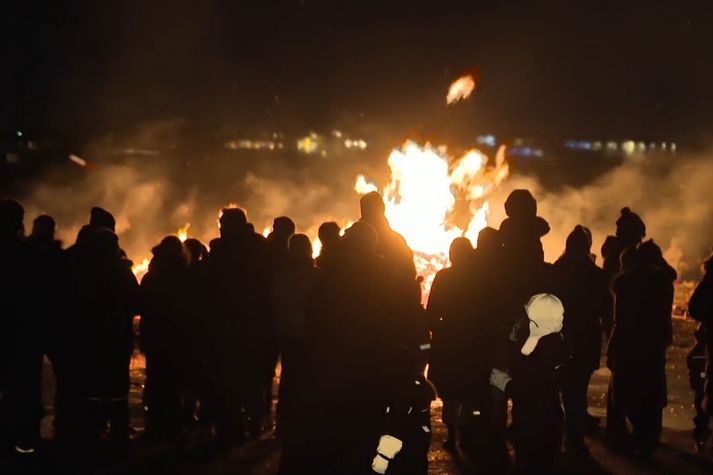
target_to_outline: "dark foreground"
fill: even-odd
[[[601,369],[595,373],[589,391],[590,414],[601,418],[599,430],[586,438],[591,452],[590,457],[578,459],[562,454],[560,467],[565,474],[713,474],[713,459],[697,454],[691,434],[693,409],[691,392],[689,388],[685,356],[692,343],[693,322],[676,319],[674,323],[676,330],[675,345],[669,350],[667,369],[669,396],[669,405],[665,408],[662,446],[651,461],[640,461],[629,455],[615,452],[606,447],[599,432],[604,423],[606,390],[609,376],[608,370]],[[235,447],[214,448],[209,444],[210,435],[198,429],[187,437],[180,449],[168,445],[151,446],[142,442],[141,433],[143,429],[141,395],[144,373],[143,358],[137,352],[132,363],[132,384],[131,397],[132,423],[136,432],[130,456],[108,461],[92,472],[99,474],[169,473],[176,474],[225,474],[270,475],[276,473],[280,455],[280,443],[271,431],[260,438]],[[432,405],[433,435],[429,457],[431,475],[471,473],[458,456],[441,448],[446,433],[440,417],[441,402],[437,399]],[[50,468],[50,442],[43,454],[9,460],[0,465],[0,473],[58,473]],[[45,394],[47,416],[43,420],[43,437],[50,441],[52,433],[52,390]],[[47,366],[45,377],[51,383],[52,375]]]

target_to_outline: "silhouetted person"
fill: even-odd
[[[289,260],[288,242],[290,238],[295,232],[295,223],[288,217],[282,216],[274,219],[272,232],[268,235],[267,239],[268,253],[269,253],[270,279],[272,279],[277,272],[288,264]],[[264,374],[265,393],[266,397],[264,412],[263,416],[266,421],[269,420],[272,403],[272,390],[275,371],[279,356],[279,350],[277,341],[272,337],[266,343],[266,350],[268,353],[268,359]],[[271,315],[272,320],[277,316]]]
[[[0,288],[2,305],[0,309],[3,329],[0,338],[0,441],[0,457],[13,446],[18,454],[33,453],[39,441],[39,422],[42,416],[41,393],[42,337],[37,305],[42,296],[41,289],[34,281],[39,270],[35,256],[24,239],[24,208],[15,200],[1,200],[0,206]]]
[[[577,225],[567,238],[565,252],[554,264],[561,286],[561,299],[566,309],[563,332],[567,336],[572,348],[572,359],[569,363],[563,379],[562,393],[566,417],[566,447],[569,452],[579,454],[587,452],[583,437],[590,422],[590,417],[587,411],[587,391],[592,373],[600,366],[601,344],[604,327],[610,333],[613,309],[613,304],[606,275],[591,259],[591,241],[585,227]]]
[[[173,439],[180,435],[183,406],[189,361],[191,341],[190,303],[189,256],[181,241],[176,236],[168,236],[152,249],[153,256],[147,273],[141,281],[142,305],[140,335],[141,348],[146,356],[146,379],[143,399],[146,409],[146,426],[148,435],[159,440]]]
[[[710,420],[710,416],[707,410],[709,404],[706,400],[706,381],[708,378],[706,369],[708,363],[708,359],[706,355],[707,329],[703,324],[699,324],[694,334],[695,338],[695,343],[686,356],[690,388],[694,391],[694,398],[693,402],[695,411],[693,437],[697,445],[698,450],[702,451],[711,434],[709,424]]]
[[[273,279],[271,298],[273,315],[274,329],[281,355],[281,371],[277,412],[279,425],[290,423],[290,415],[299,409],[299,401],[294,400],[298,385],[303,384],[312,376],[305,371],[304,354],[306,350],[306,322],[307,302],[320,271],[314,266],[312,256],[312,246],[308,237],[302,233],[290,236],[288,250],[288,260],[284,266],[277,271]]]
[[[615,313],[614,326],[608,349],[608,365],[612,373],[611,391],[609,397],[615,398],[615,404],[632,425],[634,440],[638,453],[645,457],[650,455],[658,445],[661,430],[662,408],[667,405],[665,368],[666,350],[672,341],[671,325],[675,272],[671,275],[671,268],[662,266],[661,250],[650,240],[635,249],[627,249],[622,255],[622,272],[614,281],[613,289],[615,296]]]
[[[211,408],[206,391],[208,386],[205,356],[202,346],[201,338],[196,336],[196,329],[203,324],[205,312],[208,306],[202,287],[204,276],[205,263],[208,256],[208,249],[199,239],[189,238],[183,242],[189,256],[188,265],[188,293],[187,297],[188,317],[194,329],[191,340],[185,350],[186,372],[186,383],[183,408],[184,426],[191,427],[197,422],[208,421]],[[200,412],[196,413],[197,405],[200,401]]]
[[[505,203],[505,209],[508,217],[501,223],[499,231],[502,242],[508,253],[514,253],[517,259],[538,260],[543,260],[542,248],[540,239],[549,232],[550,228],[548,222],[537,215],[537,205],[536,201],[530,192],[524,189],[517,189],[510,193]]]
[[[90,212],[90,216],[89,225],[94,228],[104,228],[114,232],[117,230],[115,228],[116,224],[115,219],[113,215],[109,212],[103,208],[99,207],[93,207]]]
[[[642,219],[627,207],[621,209],[620,216],[616,222],[616,232],[614,236],[607,236],[601,250],[603,258],[603,269],[611,285],[622,269],[622,254],[629,249],[635,249],[642,241],[646,234],[646,228]],[[608,441],[615,445],[625,444],[628,434],[624,415],[622,409],[616,406],[615,398],[608,394],[607,401],[607,418],[606,433]],[[607,391],[611,394],[611,386]],[[630,255],[633,259],[634,254]]]
[[[388,265],[412,278],[416,278],[416,272],[413,257],[413,253],[403,237],[391,228],[385,215],[385,207],[382,196],[377,192],[371,192],[364,195],[360,200],[361,217],[360,220],[367,223],[376,231],[378,238],[377,253],[383,257]]]
[[[206,246],[199,240],[194,238],[189,238],[185,240],[184,245],[190,256],[189,265],[191,267],[197,267],[200,262],[207,258],[208,254],[208,250]]]
[[[521,473],[543,474],[554,473],[554,461],[560,449],[562,433],[562,411],[559,394],[560,380],[567,361],[566,343],[561,333],[564,310],[561,300],[551,294],[537,294],[532,297],[525,308],[526,316],[521,320],[524,328],[529,326],[529,331],[523,331],[513,335],[518,350],[513,357],[509,374],[494,368],[491,378],[492,383],[512,396],[513,441],[516,463]]]
[[[711,359],[713,355],[713,255],[703,263],[704,277],[696,288],[690,300],[688,307],[691,317],[700,322],[704,329],[702,337],[707,357],[706,366],[706,377],[700,392],[702,397],[699,413],[697,415],[696,428],[699,439],[703,439],[706,433],[710,433],[708,426],[710,419],[713,414],[713,363]]]
[[[318,230],[318,235],[321,245],[320,255],[316,259],[316,265],[321,269],[325,270],[331,267],[338,265],[339,261],[340,243],[340,234],[341,230],[338,224],[334,222],[326,222],[321,224]]]
[[[205,269],[205,302],[210,306],[202,332],[203,348],[208,360],[207,364],[214,397],[213,405],[219,442],[224,443],[242,439],[246,434],[257,435],[262,429],[266,396],[265,369],[272,359],[269,313],[269,256],[265,239],[250,229],[245,212],[237,208],[223,209],[220,219],[220,237],[211,241],[210,250]]]
[[[449,252],[451,266],[441,270],[435,276],[430,292],[427,308],[432,338],[432,344],[429,368],[429,378],[436,386],[439,396],[443,400],[442,417],[448,431],[448,438],[443,445],[450,450],[456,449],[456,431],[457,417],[461,401],[468,399],[469,394],[465,394],[463,385],[477,375],[468,375],[466,379],[460,370],[465,362],[468,343],[466,339],[466,320],[472,317],[472,310],[470,306],[470,281],[472,274],[473,246],[467,238],[461,237],[452,241]]]
[[[39,215],[33,222],[31,237],[34,239],[41,242],[52,242],[54,241],[56,226],[55,220],[50,215]]]
[[[365,222],[358,222],[345,232],[342,265],[324,273],[318,281],[308,307],[307,334],[309,349],[307,364],[313,377],[310,385],[301,385],[302,410],[297,412],[298,420],[286,427],[285,442],[280,474],[339,474],[368,473],[372,464],[387,462],[378,453],[394,455],[389,441],[396,438],[402,445],[396,457],[389,461],[389,473],[424,474],[427,467],[426,453],[430,436],[427,406],[432,396],[424,379],[414,376],[423,368],[417,360],[420,351],[418,342],[423,336],[418,329],[418,316],[413,313],[413,303],[399,287],[404,285],[402,270],[393,271],[377,251],[378,239],[375,230]]]
[[[61,376],[63,382],[58,382],[68,394],[63,399],[65,417],[57,427],[59,432],[71,438],[76,444],[75,449],[95,453],[107,424],[111,425],[110,440],[114,449],[124,452],[128,447],[129,426],[128,407],[129,377],[129,365],[133,347],[132,318],[138,313],[139,297],[139,287],[128,262],[122,255],[116,234],[105,228],[96,228],[87,234],[86,239],[72,257],[77,293],[73,319],[69,324],[67,347],[71,347],[67,355],[68,361]]]
[[[616,222],[616,232],[614,236],[607,236],[601,249],[601,253],[603,257],[603,268],[610,282],[621,271],[621,255],[627,249],[634,248],[640,244],[646,235],[646,228],[642,219],[627,207],[623,207],[620,216]]]

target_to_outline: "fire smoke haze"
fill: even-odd
[[[150,249],[163,237],[190,222],[188,234],[207,242],[218,234],[217,221],[219,209],[231,202],[247,209],[249,218],[259,233],[270,226],[273,218],[282,215],[291,216],[297,225],[298,232],[308,232],[314,238],[318,224],[332,219],[343,225],[358,219],[358,194],[353,190],[356,175],[365,174],[382,188],[389,180],[387,161],[388,149],[334,157],[281,157],[267,153],[257,156],[211,162],[176,173],[176,162],[191,161],[170,155],[133,157],[106,162],[100,158],[111,153],[102,142],[88,148],[89,168],[68,175],[65,168],[49,172],[19,197],[27,209],[26,226],[38,213],[49,213],[56,217],[59,225],[58,236],[67,245],[72,243],[80,227],[88,221],[89,208],[99,204],[114,213],[122,246],[136,263],[150,256]],[[580,186],[545,186],[535,174],[514,173],[490,195],[489,225],[497,228],[505,216],[503,204],[509,192],[517,188],[529,188],[538,200],[538,213],[549,221],[552,230],[543,240],[547,261],[553,261],[561,254],[567,235],[576,224],[584,224],[592,229],[594,240],[593,251],[597,254],[606,234],[613,234],[620,209],[625,205],[641,215],[647,225],[647,234],[662,246],[668,258],[686,278],[698,278],[698,264],[710,248],[713,238],[707,218],[713,215],[713,202],[706,198],[713,179],[713,163],[705,153],[687,155],[682,152],[677,155],[659,156],[629,156],[623,162]],[[139,147],[165,125],[144,128],[130,140]]]

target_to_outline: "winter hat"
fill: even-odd
[[[92,207],[90,213],[90,219],[89,224],[94,227],[99,228],[105,228],[115,233],[115,228],[116,224],[114,216],[109,212],[103,208],[99,207]]]
[[[529,190],[523,189],[516,189],[510,193],[505,202],[505,209],[508,217],[518,219],[531,217],[535,217],[537,213],[537,202]]]
[[[529,326],[530,334],[522,348],[521,353],[526,356],[531,354],[535,349],[540,338],[561,331],[563,324],[564,308],[562,302],[555,295],[542,293],[532,296],[525,308],[530,321]]]
[[[635,238],[642,239],[646,234],[646,227],[643,221],[638,214],[632,212],[630,208],[625,207],[620,210],[620,217],[616,220],[617,232],[617,236],[621,237],[634,239]]]

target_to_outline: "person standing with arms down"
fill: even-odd
[[[643,242],[637,249],[627,249],[622,256],[622,273],[614,280],[615,309],[614,326],[609,344],[607,365],[612,372],[610,397],[614,397],[614,403],[633,427],[633,438],[637,454],[645,458],[649,457],[658,446],[662,425],[662,409],[667,405],[667,394],[665,368],[667,347],[672,343],[672,327],[671,316],[673,301],[675,273],[664,261],[659,247],[652,241]]]
[[[575,454],[584,454],[588,452],[583,437],[592,420],[587,411],[587,391],[592,373],[599,368],[600,362],[603,328],[610,328],[613,310],[613,303],[605,273],[592,260],[590,254],[591,242],[587,228],[577,225],[567,238],[565,252],[554,264],[555,270],[561,283],[561,299],[566,309],[563,331],[572,347],[572,357],[563,376],[562,391],[566,420],[566,447],[568,452]]]
[[[705,375],[700,396],[700,404],[696,408],[698,412],[696,424],[697,442],[704,446],[706,437],[710,437],[709,421],[713,415],[713,255],[703,263],[704,277],[696,288],[689,302],[689,312],[692,318],[699,322],[703,328],[699,329],[705,350],[706,360]],[[699,370],[698,377],[701,374]]]

